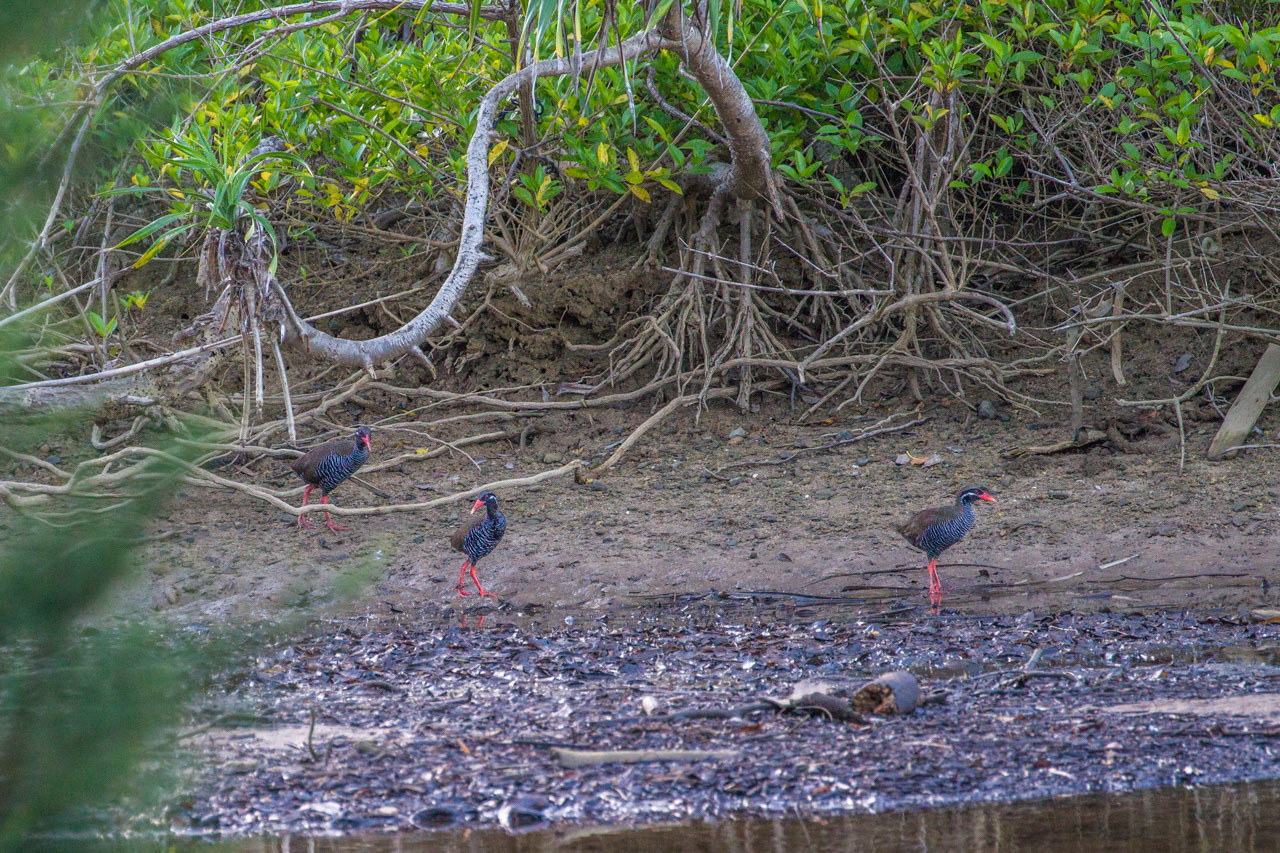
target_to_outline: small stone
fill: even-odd
[[[61,460],[60,456],[56,455],[50,455],[44,460],[52,465],[56,465],[60,464]]]
[[[817,500],[828,500],[834,497],[834,491],[828,490],[818,490],[813,493],[813,498]]]
[[[1006,413],[1000,413],[997,419],[1003,422],[1009,422],[1011,419],[1010,415]]]
[[[738,427],[730,432],[728,438],[731,440],[737,438],[741,438],[745,437],[746,433],[745,429]]]
[[[1088,389],[1083,392],[1083,399],[1092,401],[1097,399],[1100,395],[1100,390],[1095,386]]]
[[[994,419],[998,416],[995,403],[988,399],[984,399],[979,404],[977,411],[978,417],[984,419]]]
[[[504,464],[504,468],[507,470],[514,470],[516,466],[514,462],[509,461]]]
[[[557,451],[547,451],[542,454],[542,461],[547,464],[559,464],[563,462],[565,458],[563,454]]]

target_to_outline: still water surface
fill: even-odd
[[[867,851],[886,853],[929,851],[985,851],[1003,853],[1078,851],[1082,853],[1207,853],[1211,851],[1280,851],[1280,780],[1194,789],[1167,789],[916,812],[850,816],[829,819],[743,820],[634,828],[574,827],[512,835],[499,830],[434,832],[411,835],[330,839],[286,838],[246,840],[217,846],[219,853],[529,853],[675,853],[791,853],[801,851]],[[215,849],[207,845],[190,849]]]

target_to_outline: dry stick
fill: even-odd
[[[0,319],[0,328],[29,314],[35,313],[43,309],[82,292],[97,285],[102,279],[95,278],[88,282],[65,291]]]
[[[727,464],[713,472],[708,472],[715,476],[730,468],[752,466],[779,465],[788,463],[804,453],[823,451],[859,442],[866,439],[889,433],[893,433],[921,425],[930,420],[931,416],[925,416],[902,424],[876,429],[862,433],[849,439],[845,439],[819,446],[800,448],[792,452],[788,452],[783,458],[775,460],[741,461]]]
[[[283,355],[275,336],[272,336],[272,349],[280,376],[284,407],[286,416],[287,428],[290,443],[297,444],[296,426],[287,370]]]
[[[1124,376],[1122,366],[1122,342],[1121,333],[1125,325],[1124,322],[1116,325],[1112,332],[1111,343],[1110,364],[1114,379],[1119,386],[1124,386],[1127,382]],[[1111,312],[1112,317],[1119,317],[1123,315],[1123,311],[1127,281],[1120,281],[1115,284],[1115,293]]]
[[[564,767],[577,767],[613,763],[633,763],[667,761],[698,761],[712,759],[737,759],[742,753],[738,750],[655,749],[604,751],[590,751],[556,747],[550,750]]]
[[[527,477],[490,482],[431,501],[375,507],[347,508],[331,504],[309,504],[305,507],[293,507],[270,492],[254,486],[220,477],[185,461],[153,448],[133,447],[124,452],[161,458],[184,469],[190,476],[190,481],[205,483],[210,482],[254,496],[292,515],[301,515],[316,511],[328,511],[335,515],[360,516],[382,515],[394,512],[407,512],[427,510],[472,498],[485,491],[500,491],[534,485],[550,479],[571,474],[582,467],[582,462],[575,460],[562,466]]]
[[[692,394],[675,397],[636,428],[619,446],[609,458],[591,471],[594,474],[602,473],[610,468],[650,429],[655,426],[678,407],[698,401],[701,396],[697,394]],[[706,394],[706,399],[712,399],[731,396],[732,392],[725,389],[720,389]]]

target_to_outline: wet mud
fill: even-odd
[[[272,650],[226,680],[236,686],[207,704],[192,722],[191,765],[204,768],[187,794],[152,819],[151,829],[212,837],[434,831],[492,827],[518,831],[577,826],[743,818],[827,820],[841,816],[1232,782],[1277,776],[1280,729],[1280,631],[1227,613],[1037,614],[987,616],[757,602],[748,610],[732,601],[697,603],[592,615],[477,608],[469,614],[417,615],[401,624],[354,619],[327,623],[306,639]],[[925,692],[924,705],[911,715],[870,718],[865,726],[812,715],[763,711],[717,719],[675,717],[687,709],[734,709],[816,679],[847,688],[895,668],[913,671]],[[597,750],[727,750],[716,760],[564,767],[555,759],[555,747]]]

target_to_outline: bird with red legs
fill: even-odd
[[[477,578],[476,565],[479,560],[491,553],[502,538],[506,529],[506,518],[499,509],[496,496],[490,491],[485,491],[473,504],[470,515],[455,532],[450,541],[454,550],[465,553],[467,558],[462,565],[456,590],[462,597],[473,594],[465,590],[464,583],[468,570],[480,596],[496,598],[495,594],[484,589]],[[482,515],[475,515],[483,507],[487,511]]]
[[[995,502],[995,498],[983,487],[969,487],[960,491],[951,505],[925,509],[915,514],[897,529],[912,546],[924,552],[928,559],[930,601],[935,613],[940,606],[943,589],[936,570],[936,559],[946,550],[959,542],[968,534],[975,524],[973,504],[977,500]]]
[[[353,439],[337,439],[318,445],[290,464],[291,468],[307,485],[303,495],[302,506],[306,506],[309,495],[317,486],[322,492],[321,504],[327,504],[329,494],[358,470],[368,459],[371,449],[370,428],[362,426],[356,429]],[[342,531],[348,528],[333,523],[330,513],[325,510],[326,528],[333,531]],[[298,515],[297,524],[299,528],[314,528],[313,524],[306,520],[305,515]]]

